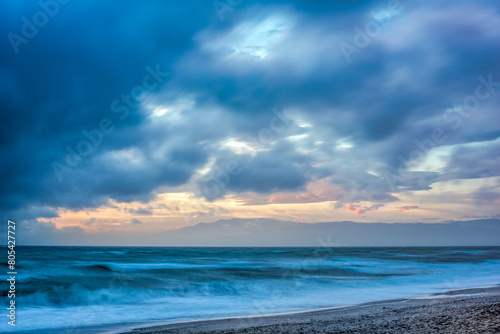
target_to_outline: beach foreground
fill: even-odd
[[[130,334],[184,333],[295,333],[429,333],[500,333],[500,287],[491,287],[452,291],[444,294],[438,294],[423,298],[415,299],[402,299],[369,303],[340,308],[319,310],[290,314],[245,318],[239,318],[182,323],[146,328],[140,328],[125,333]]]

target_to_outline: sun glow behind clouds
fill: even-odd
[[[236,154],[246,154],[255,155],[258,150],[256,147],[252,147],[249,143],[232,138],[229,139],[223,142],[221,146],[227,148]]]

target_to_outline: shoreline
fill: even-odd
[[[419,297],[377,301],[351,305],[337,306],[274,314],[244,316],[190,321],[138,327],[112,332],[118,334],[148,334],[171,333],[213,334],[218,333],[329,333],[374,332],[395,333],[440,333],[449,331],[451,333],[482,333],[481,328],[486,332],[500,328],[500,284],[493,286],[469,288],[419,296]]]

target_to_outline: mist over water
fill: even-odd
[[[69,334],[75,329],[89,326],[134,323],[172,322],[211,317],[266,314],[405,297],[415,297],[420,295],[470,287],[500,284],[500,247],[424,248],[412,247],[390,248],[127,248],[105,247],[17,247],[18,265],[16,304],[17,320],[16,331],[68,329]],[[4,320],[0,325],[0,331],[12,331]],[[7,300],[6,289],[2,289],[3,305]],[[2,282],[8,277],[3,273]]]

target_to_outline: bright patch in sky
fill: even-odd
[[[355,146],[351,143],[343,139],[337,141],[336,149],[339,151],[345,151],[350,149],[354,147]]]
[[[450,159],[454,150],[454,146],[448,145],[446,146],[441,146],[430,150],[422,161],[417,162],[407,170],[412,171],[440,172],[447,166]]]
[[[178,119],[181,117],[182,113],[193,108],[195,103],[194,99],[189,97],[183,96],[168,104],[163,104],[145,103],[144,108],[149,114],[152,118],[165,116],[171,119]]]
[[[222,143],[222,147],[223,147],[227,148],[236,154],[255,154],[257,150],[257,148],[253,147],[246,142],[237,140],[238,139],[228,139]]]
[[[137,164],[142,162],[144,158],[142,152],[139,150],[135,148],[127,148],[129,149],[125,149],[117,151],[112,151],[107,153],[107,156],[117,163],[128,163]]]
[[[230,50],[235,55],[254,57],[260,59],[266,58],[270,53],[274,43],[285,34],[291,25],[290,18],[279,15],[273,15],[260,20],[256,19],[242,23],[235,27],[232,31],[227,34],[217,38],[212,41],[207,41],[207,48],[217,52],[226,49]]]

